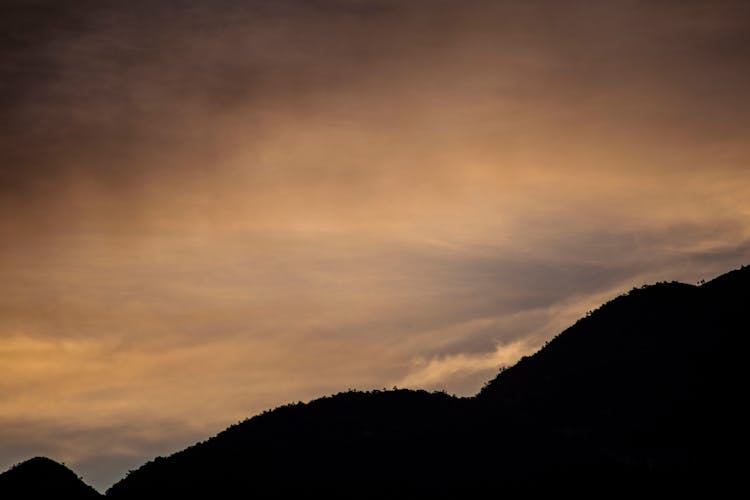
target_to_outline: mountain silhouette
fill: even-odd
[[[0,498],[11,500],[49,500],[53,499],[84,500],[102,499],[104,497],[91,487],[87,485],[72,471],[63,465],[45,457],[36,457],[18,464],[0,475]]]
[[[590,313],[546,344],[542,349],[501,372],[474,397],[462,398],[424,391],[398,390],[342,393],[307,403],[291,404],[260,414],[171,456],[150,461],[114,485],[106,494],[112,499],[221,498],[294,498],[304,496],[331,498],[473,498],[486,495],[515,497],[548,494],[571,494],[611,498],[629,495],[673,495],[706,491],[716,495],[740,481],[738,437],[745,425],[740,408],[745,389],[742,357],[750,290],[750,267],[744,267],[699,286],[665,282],[631,290]]]

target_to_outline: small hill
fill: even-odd
[[[155,498],[165,495],[174,495],[178,498],[192,494],[214,498],[246,497],[251,498],[287,497],[311,494],[326,490],[329,498],[336,495],[369,498],[398,495],[402,491],[438,491],[441,487],[430,479],[437,472],[438,460],[424,461],[425,456],[442,457],[446,449],[455,449],[457,439],[468,416],[463,401],[445,394],[421,391],[396,390],[367,392],[350,391],[310,402],[285,406],[252,418],[234,426],[203,443],[199,443],[168,458],[158,458],[132,473],[108,491],[109,498]],[[453,461],[443,459],[439,476],[452,475]]]
[[[41,457],[36,457],[19,464],[0,475],[0,498],[11,500],[47,500],[54,499],[77,500],[88,500],[105,498],[91,487],[86,484],[72,471],[63,465],[47,458]]]

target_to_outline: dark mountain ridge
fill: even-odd
[[[550,341],[537,353],[502,371],[473,398],[457,398],[441,393],[404,390],[343,393],[266,412],[231,427],[216,436],[166,458],[159,457],[131,473],[106,492],[113,499],[184,498],[198,496],[210,498],[286,498],[315,495],[331,498],[379,498],[474,497],[485,494],[519,496],[562,492],[612,497],[646,492],[672,494],[729,485],[741,476],[727,451],[744,425],[737,405],[744,388],[740,346],[747,329],[747,299],[750,294],[750,266],[729,273],[699,287],[672,282],[634,289],[602,306]]]

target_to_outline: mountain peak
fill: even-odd
[[[39,499],[62,498],[73,500],[90,500],[103,498],[98,492],[86,484],[72,471],[64,465],[46,457],[39,456],[30,459],[16,465],[0,475],[0,489],[3,498],[33,500]]]

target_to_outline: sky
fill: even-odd
[[[61,460],[101,491],[151,457],[169,454],[266,409],[347,390],[406,387],[472,395],[502,367],[533,351],[588,311],[635,286],[666,279],[696,283],[750,262],[750,4],[740,0],[493,0],[131,0],[0,0],[0,470],[38,454]]]

